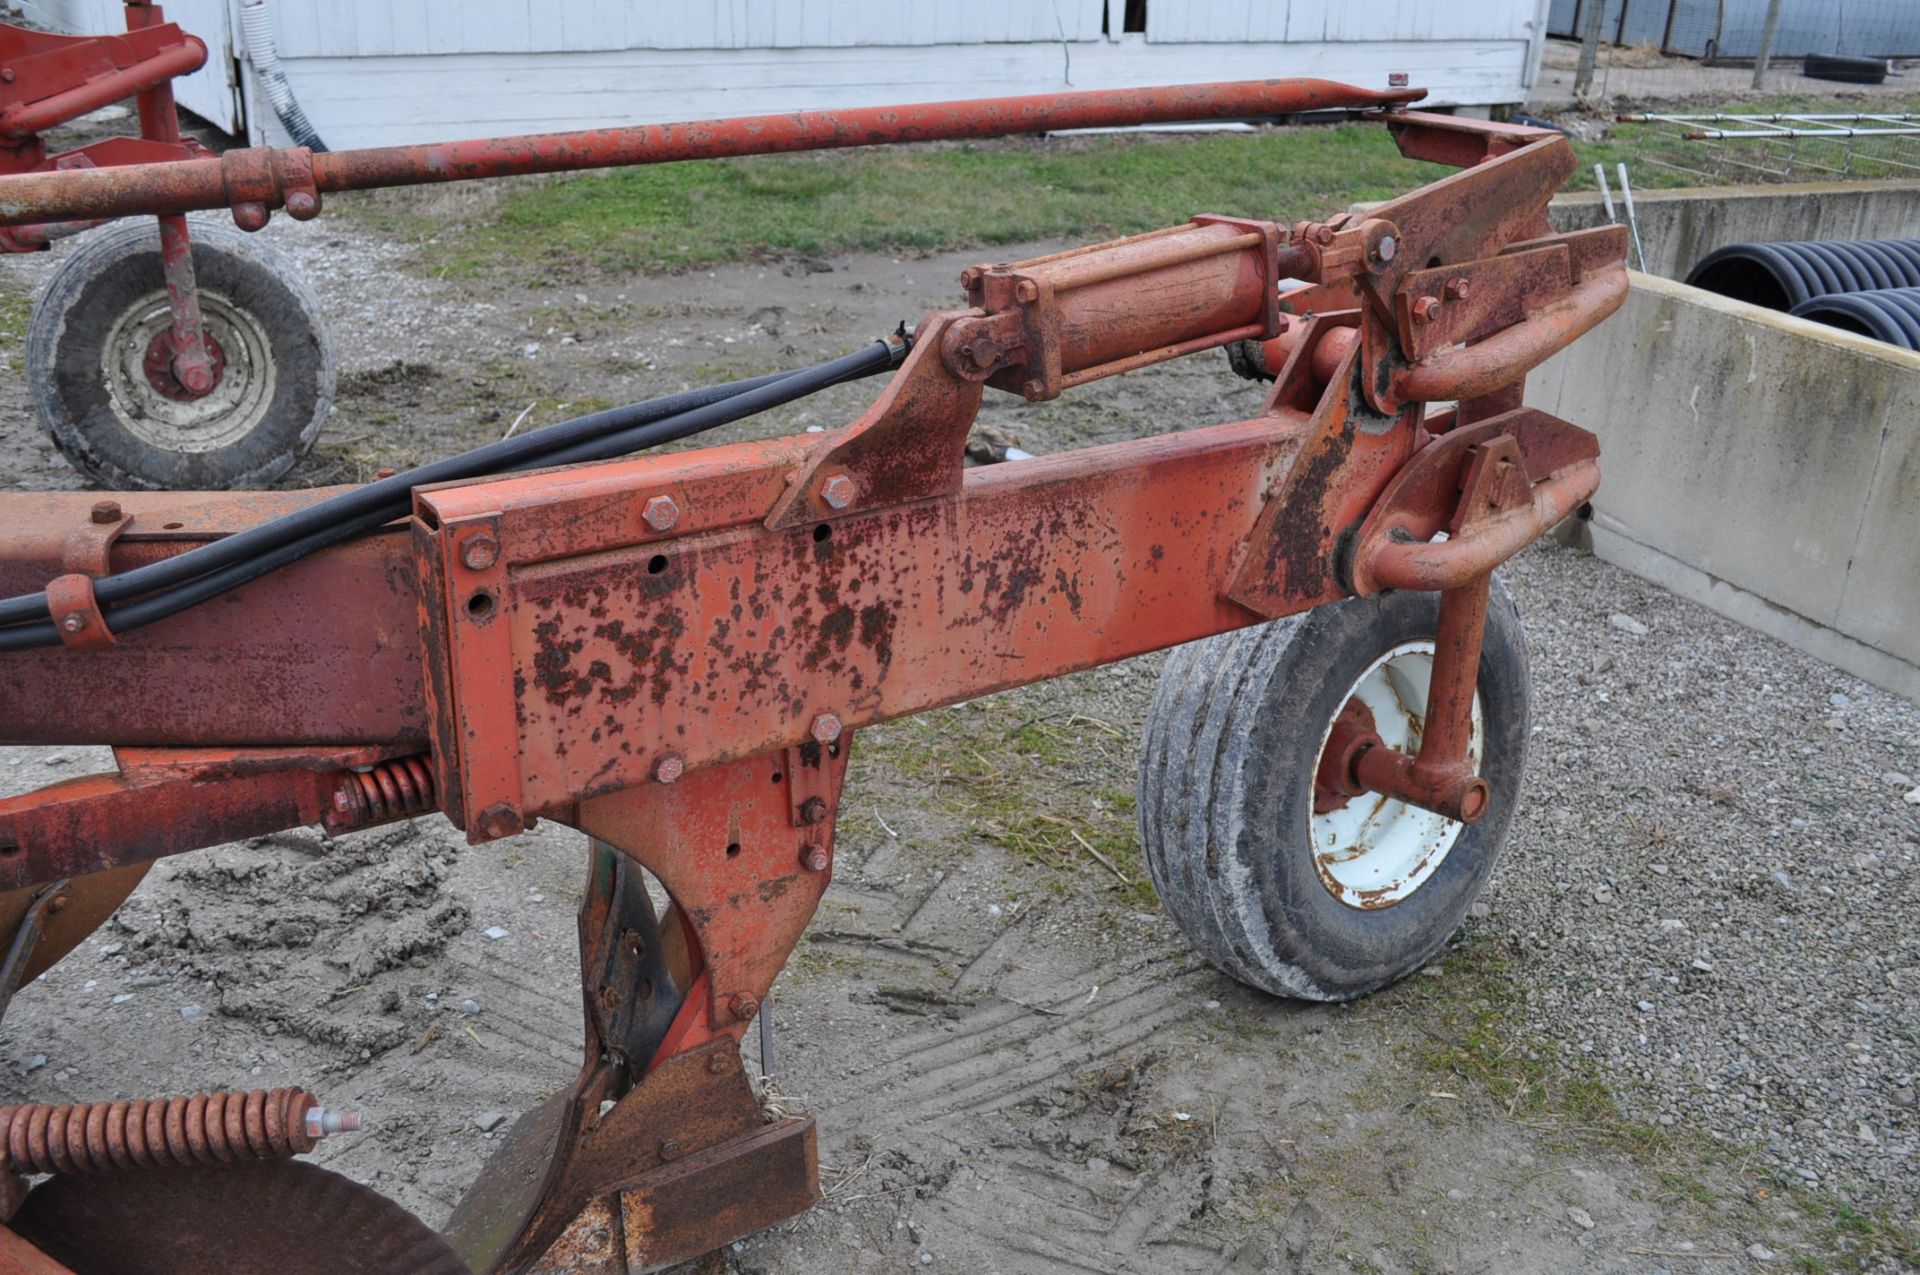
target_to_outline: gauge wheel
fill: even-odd
[[[1513,603],[1496,578],[1491,594],[1473,712],[1470,760],[1492,789],[1488,808],[1471,826],[1371,792],[1348,800],[1315,788],[1315,776],[1337,717],[1365,710],[1384,744],[1410,753],[1418,749],[1435,646],[1438,594],[1396,593],[1324,606],[1280,621],[1191,643],[1169,654],[1148,715],[1137,805],[1144,854],[1164,907],[1193,944],[1215,965],[1242,982],[1275,994],[1317,1001],[1347,1001],[1387,985],[1427,963],[1457,930],[1488,878],[1513,818],[1526,759],[1530,688],[1523,634]]]
[[[121,489],[212,489],[264,487],[285,474],[311,448],[332,406],[336,376],[335,352],[317,300],[288,258],[251,236],[216,222],[191,223],[194,273],[205,329],[217,348],[215,383],[207,393],[193,397],[173,379],[166,342],[171,320],[155,222],[125,221],[86,236],[48,282],[32,313],[27,340],[27,380],[36,412],[56,445],[76,468],[102,486]]]

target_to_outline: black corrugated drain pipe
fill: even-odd
[[[1687,276],[1684,282],[1724,296],[1781,311],[1790,311],[1814,298],[1831,294],[1920,287],[1920,239],[1853,241],[1814,241],[1738,244],[1720,248],[1702,259]]]
[[[1793,315],[1911,350],[1920,351],[1920,287],[1865,291],[1817,297],[1793,307]]]

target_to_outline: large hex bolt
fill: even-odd
[[[122,514],[122,508],[118,503],[110,500],[95,502],[91,509],[91,521],[96,524],[111,524],[120,521]]]
[[[854,500],[857,490],[854,480],[846,474],[836,474],[826,478],[821,487],[821,497],[828,506],[836,510],[846,509]]]
[[[1426,295],[1415,300],[1411,308],[1412,319],[1417,323],[1426,324],[1436,320],[1442,307],[1440,299]]]
[[[670,497],[660,494],[649,499],[644,507],[643,518],[650,527],[658,532],[664,532],[674,527],[680,518],[678,507]]]
[[[480,533],[467,538],[462,545],[462,561],[469,570],[482,571],[490,567],[498,560],[499,548],[498,541],[491,535]]]
[[[843,729],[842,721],[834,713],[821,713],[814,718],[810,727],[810,733],[813,739],[822,744],[831,744],[839,738]]]
[[[685,766],[683,758],[673,753],[666,753],[656,760],[652,770],[654,779],[663,784],[673,783],[684,774]]]
[[[751,1020],[759,1011],[760,1005],[757,998],[747,993],[736,993],[729,999],[729,1009],[737,1021],[744,1022]]]
[[[518,814],[507,803],[497,803],[481,813],[479,826],[482,835],[492,839],[498,839],[513,835],[522,830],[522,823]]]

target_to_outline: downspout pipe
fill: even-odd
[[[296,146],[301,146],[319,154],[328,149],[298,103],[281,65],[275,46],[271,14],[265,0],[251,0],[240,9],[243,39],[256,74],[276,115]]]

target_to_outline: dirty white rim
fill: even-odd
[[[1376,793],[1363,793],[1336,810],[1308,815],[1316,870],[1327,890],[1346,906],[1370,910],[1388,907],[1409,897],[1441,866],[1465,826],[1458,821]],[[1434,648],[1431,640],[1402,643],[1381,656],[1358,678],[1339,705],[1357,697],[1371,713],[1382,744],[1409,754],[1417,752],[1427,707]],[[1478,772],[1484,751],[1484,723],[1480,696],[1475,693],[1468,758]],[[1331,721],[1323,729],[1320,752],[1324,751],[1333,726]]]
[[[205,397],[177,401],[160,394],[147,379],[143,360],[154,338],[172,324],[167,295],[160,289],[140,299],[121,313],[102,350],[103,373],[117,417],[128,430],[148,445],[179,453],[206,453],[237,443],[260,425],[272,404],[276,377],[267,332],[258,319],[217,292],[202,289],[198,292],[205,329],[223,349],[224,366],[219,383]]]

